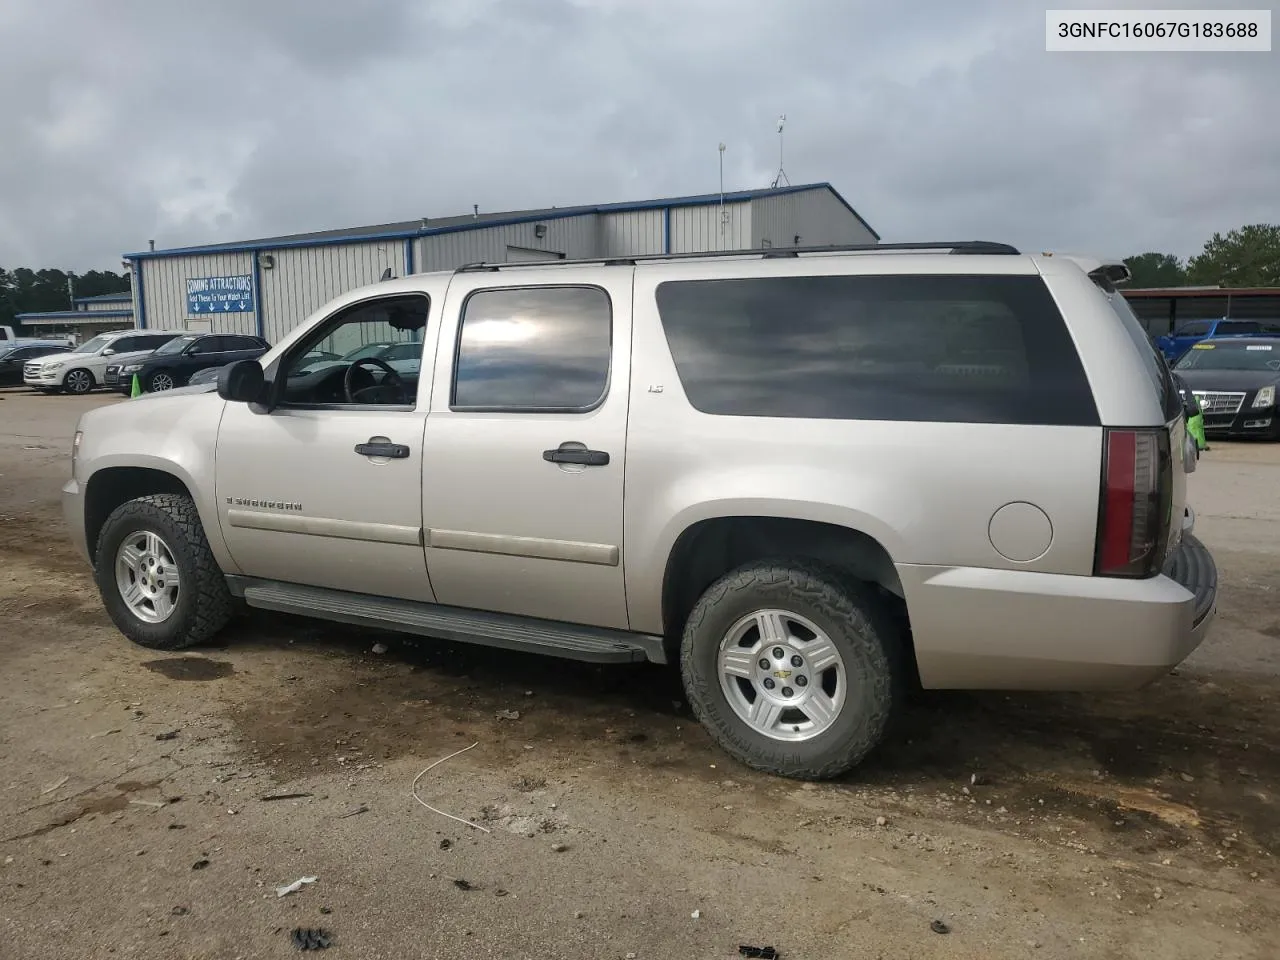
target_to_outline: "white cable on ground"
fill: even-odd
[[[483,832],[487,834],[492,832],[487,828],[463,818],[445,812],[425,802],[417,793],[417,785],[424,775],[439,765],[478,746],[477,742],[433,762],[418,774],[411,786],[411,794],[417,802],[432,812]]]

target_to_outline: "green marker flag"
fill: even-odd
[[[135,398],[141,395],[142,392],[137,374],[134,374],[132,378],[132,383],[130,395],[130,398]]]

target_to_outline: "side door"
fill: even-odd
[[[208,335],[197,339],[187,348],[182,357],[182,367],[181,374],[182,382],[186,382],[192,375],[206,368],[228,362],[220,358],[227,352],[227,344],[232,338],[226,335]]]
[[[434,354],[435,321],[429,317],[435,301],[428,291],[360,298],[339,308],[294,343],[267,372],[277,399],[274,409],[228,402],[219,427],[215,466],[219,522],[230,553],[243,575],[409,600],[434,600],[422,546],[421,498],[423,430],[430,398],[430,377],[404,374],[390,383],[377,365],[334,364],[313,375],[305,373],[307,352],[321,348],[342,355],[376,339],[414,342]]]
[[[596,266],[537,270],[538,283],[520,270],[457,274],[450,285],[437,356],[431,416],[426,421],[422,492],[427,561],[438,600],[443,604],[622,629],[628,624],[622,565],[623,481],[629,386],[633,267]]]

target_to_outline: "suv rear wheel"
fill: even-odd
[[[209,548],[194,502],[188,497],[169,493],[133,499],[113,511],[102,528],[95,555],[95,578],[107,610],[118,629],[132,641],[148,648],[175,650],[192,646],[212,638],[230,619],[233,605],[224,577]]]
[[[681,655],[685,691],[697,716],[724,750],[749,766],[778,775],[803,779],[827,779],[855,767],[880,741],[905,684],[900,629],[870,588],[834,570],[800,561],[755,563],[730,573],[712,585],[695,605],[684,630]]]

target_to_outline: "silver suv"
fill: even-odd
[[[23,382],[28,386],[46,392],[64,391],[73,394],[85,394],[100,386],[116,384],[113,374],[120,364],[146,355],[178,336],[180,332],[131,329],[104,333],[92,338],[72,351],[31,361],[24,365]]]
[[[827,778],[852,768],[879,742],[906,688],[1107,689],[1139,686],[1169,671],[1202,641],[1215,609],[1216,568],[1185,520],[1185,473],[1196,461],[1171,375],[1115,287],[1124,265],[975,242],[471,267],[386,281],[334,299],[261,359],[229,365],[216,382],[87,412],[76,431],[73,477],[64,489],[66,519],[119,630],[140,645],[173,650],[206,641],[226,625],[237,597],[252,607],[584,661],[678,663],[692,708],[725,750],[749,765],[789,777]],[[421,365],[393,365],[359,348],[399,342]]]

